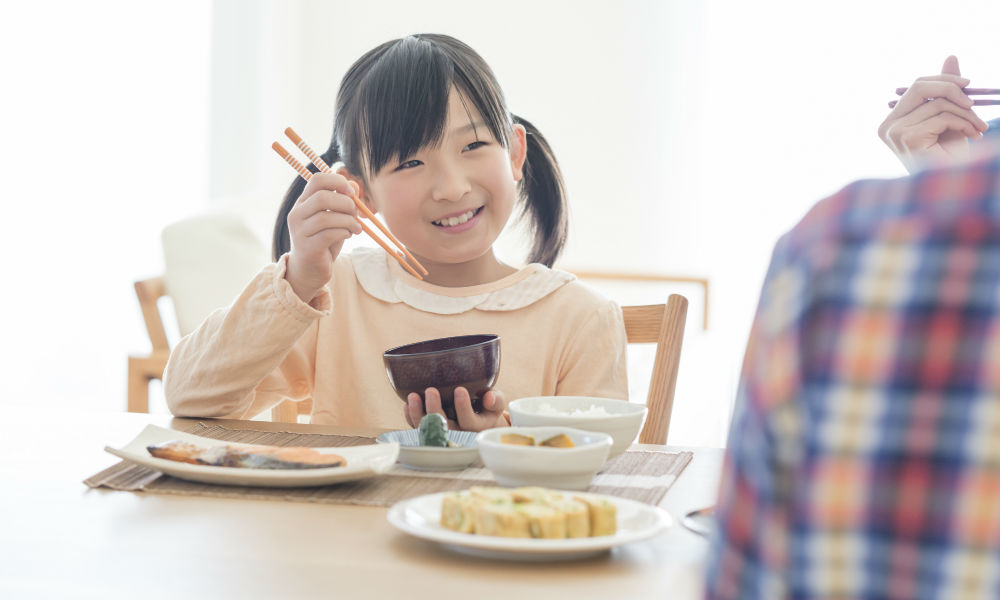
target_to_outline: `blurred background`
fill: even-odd
[[[127,354],[150,349],[132,283],[164,272],[160,233],[169,223],[207,212],[239,212],[266,243],[291,171],[269,148],[290,125],[314,146],[327,147],[337,86],[347,67],[366,50],[389,39],[416,32],[446,32],[470,44],[492,65],[514,111],[534,122],[550,140],[567,177],[572,214],[569,246],[558,267],[707,278],[710,284],[708,329],[702,329],[704,294],[699,285],[643,286],[608,291],[623,303],[661,303],[669,291],[681,291],[692,301],[669,442],[688,445],[723,445],[744,346],[771,248],[814,202],[858,178],[904,176],[905,170],[875,135],[896,87],[937,71],[947,54],[956,54],[973,85],[1000,86],[1000,4],[994,0],[842,2],[699,0],[514,0],[493,4],[449,0],[360,2],[309,0],[174,0],[170,3],[129,0],[41,1],[0,3],[0,72],[3,76],[0,187],[3,199],[2,380],[1,402],[124,411]],[[500,256],[521,263],[526,249],[516,228],[501,239]],[[166,411],[154,389],[151,411]],[[644,380],[632,396],[644,398]],[[178,333],[168,318],[168,336]]]

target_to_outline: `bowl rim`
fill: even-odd
[[[466,334],[468,335],[449,336],[413,342],[391,348],[383,352],[383,357],[387,359],[411,358],[431,355],[439,355],[471,350],[479,348],[480,346],[496,344],[500,338],[499,334]],[[451,339],[460,339],[463,338],[486,338],[479,342],[448,349],[419,352],[415,352],[397,353],[397,351],[416,345]]]
[[[508,411],[512,416],[516,413],[535,418],[555,419],[564,421],[571,420],[583,423],[589,423],[601,421],[632,421],[638,417],[640,418],[648,412],[648,407],[643,404],[633,403],[623,399],[583,396],[531,396],[513,400],[508,406]],[[526,401],[549,401],[553,399],[571,399],[595,401],[603,407],[613,403],[621,403],[616,406],[626,407],[625,411],[616,413],[608,411],[607,415],[555,414],[545,414],[524,408],[531,403]]]
[[[539,451],[545,452],[558,451],[558,456],[588,453],[607,446],[609,453],[615,439],[609,434],[604,432],[577,429],[572,427],[557,425],[542,425],[540,426],[514,426],[488,429],[479,433],[476,438],[480,448],[495,449],[501,449],[515,453],[526,454]],[[594,441],[571,448],[560,448],[541,446],[524,446],[513,444],[505,444],[493,438],[508,432],[518,433],[535,431],[540,429],[555,430],[598,438]]]
[[[394,434],[398,434],[416,430],[402,429],[404,430],[393,430],[382,432],[375,438],[377,443],[399,443],[401,452],[432,453],[454,453],[474,451],[478,452],[479,446],[478,435],[470,436],[469,444],[456,447],[423,446],[419,445],[405,445],[397,439],[392,439]],[[462,430],[448,430],[448,436],[451,440],[452,433],[475,433]]]

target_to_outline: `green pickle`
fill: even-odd
[[[426,415],[421,419],[418,430],[419,443],[423,446],[445,447],[449,447],[447,422],[444,416],[438,413],[432,413]]]

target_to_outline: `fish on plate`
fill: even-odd
[[[175,440],[147,446],[147,451],[154,457],[200,465],[263,469],[312,469],[344,466],[346,462],[342,456],[329,453],[320,453],[316,449],[307,447],[288,447],[260,446],[246,447],[226,445],[204,447],[189,443]]]

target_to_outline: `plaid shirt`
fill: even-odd
[[[707,580],[708,598],[1000,598],[1000,157],[896,180],[857,182],[818,204],[775,247],[748,345],[720,493]]]

